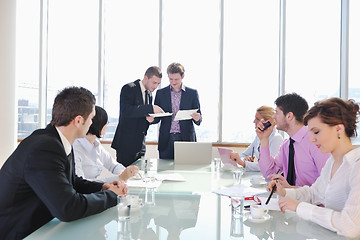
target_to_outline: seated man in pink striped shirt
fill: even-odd
[[[306,185],[311,186],[319,176],[322,169],[330,155],[322,153],[317,146],[309,141],[311,135],[303,122],[303,118],[308,109],[308,105],[305,99],[295,93],[282,95],[275,100],[276,110],[274,117],[277,129],[284,131],[289,135],[289,139],[284,140],[277,155],[272,157],[269,150],[269,137],[273,130],[274,125],[262,132],[264,120],[258,123],[257,134],[260,140],[260,151],[259,166],[264,177],[272,179],[278,179],[283,187],[300,186]],[[280,170],[279,174],[275,173]]]

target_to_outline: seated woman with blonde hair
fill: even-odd
[[[256,136],[254,140],[245,151],[240,154],[236,152],[230,152],[230,158],[249,171],[260,171],[258,163],[254,162],[255,156],[258,160],[259,158],[260,139]],[[260,106],[256,111],[255,117],[253,122],[256,128],[258,123],[263,119],[270,122],[273,126],[275,123],[274,119],[272,118],[276,111],[272,107],[266,106]],[[274,156],[277,154],[283,141],[283,137],[276,131],[275,127],[272,133],[269,138],[270,155]]]
[[[305,116],[304,122],[308,127],[311,134],[310,140],[324,153],[331,153],[331,157],[328,159],[319,176],[312,186],[306,186],[299,188],[288,188],[284,189],[278,181],[273,181],[268,184],[268,192],[276,185],[276,193],[284,198],[279,198],[279,206],[282,211],[288,210],[295,211],[298,216],[306,220],[311,221],[339,234],[348,237],[360,237],[360,148],[354,148],[350,138],[357,135],[356,130],[357,119],[359,112],[359,105],[355,103],[351,100],[345,101],[339,98],[332,98],[315,103]]]
[[[129,166],[126,168],[115,160],[105,149],[100,143],[99,138],[106,133],[108,122],[108,116],[105,110],[99,106],[95,106],[96,114],[92,120],[92,123],[85,138],[76,139],[73,145],[75,164],[75,171],[78,176],[88,180],[100,182],[110,182],[117,180],[127,181],[131,177],[137,174],[139,170],[137,166]],[[112,173],[112,175],[105,177],[100,177],[104,167]]]

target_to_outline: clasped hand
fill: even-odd
[[[124,181],[114,181],[110,183],[107,183],[103,184],[102,190],[110,190],[114,192],[115,194],[120,195],[124,195],[128,193],[128,188]]]

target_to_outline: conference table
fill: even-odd
[[[233,218],[231,211],[231,199],[227,196],[216,194],[214,190],[233,187],[233,179],[232,172],[224,169],[216,170],[213,165],[178,165],[169,160],[155,159],[142,159],[136,163],[142,171],[149,175],[160,174],[178,174],[187,181],[163,181],[158,188],[144,188],[134,187],[130,188],[130,194],[138,196],[142,201],[142,207],[132,209],[130,219],[123,221],[118,220],[117,207],[111,208],[101,213],[71,222],[62,222],[55,218],[51,221],[30,235],[25,239],[30,240],[49,239],[53,240],[88,239],[137,239],[152,240],[199,239],[215,240],[226,239],[274,239],[278,240],[309,239],[347,239],[314,223],[300,219],[293,213],[283,213],[279,211],[269,211],[270,219],[256,224],[248,218],[249,210],[245,209],[243,216],[239,218]],[[241,184],[251,186],[250,179],[261,174],[258,172],[244,172]],[[265,185],[255,187],[265,191]]]

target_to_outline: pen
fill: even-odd
[[[266,206],[268,204],[272,196],[276,189],[276,185],[275,184],[265,204]],[[276,173],[277,175],[280,171],[280,168]]]
[[[253,158],[254,152],[254,148],[253,146],[251,157]]]

